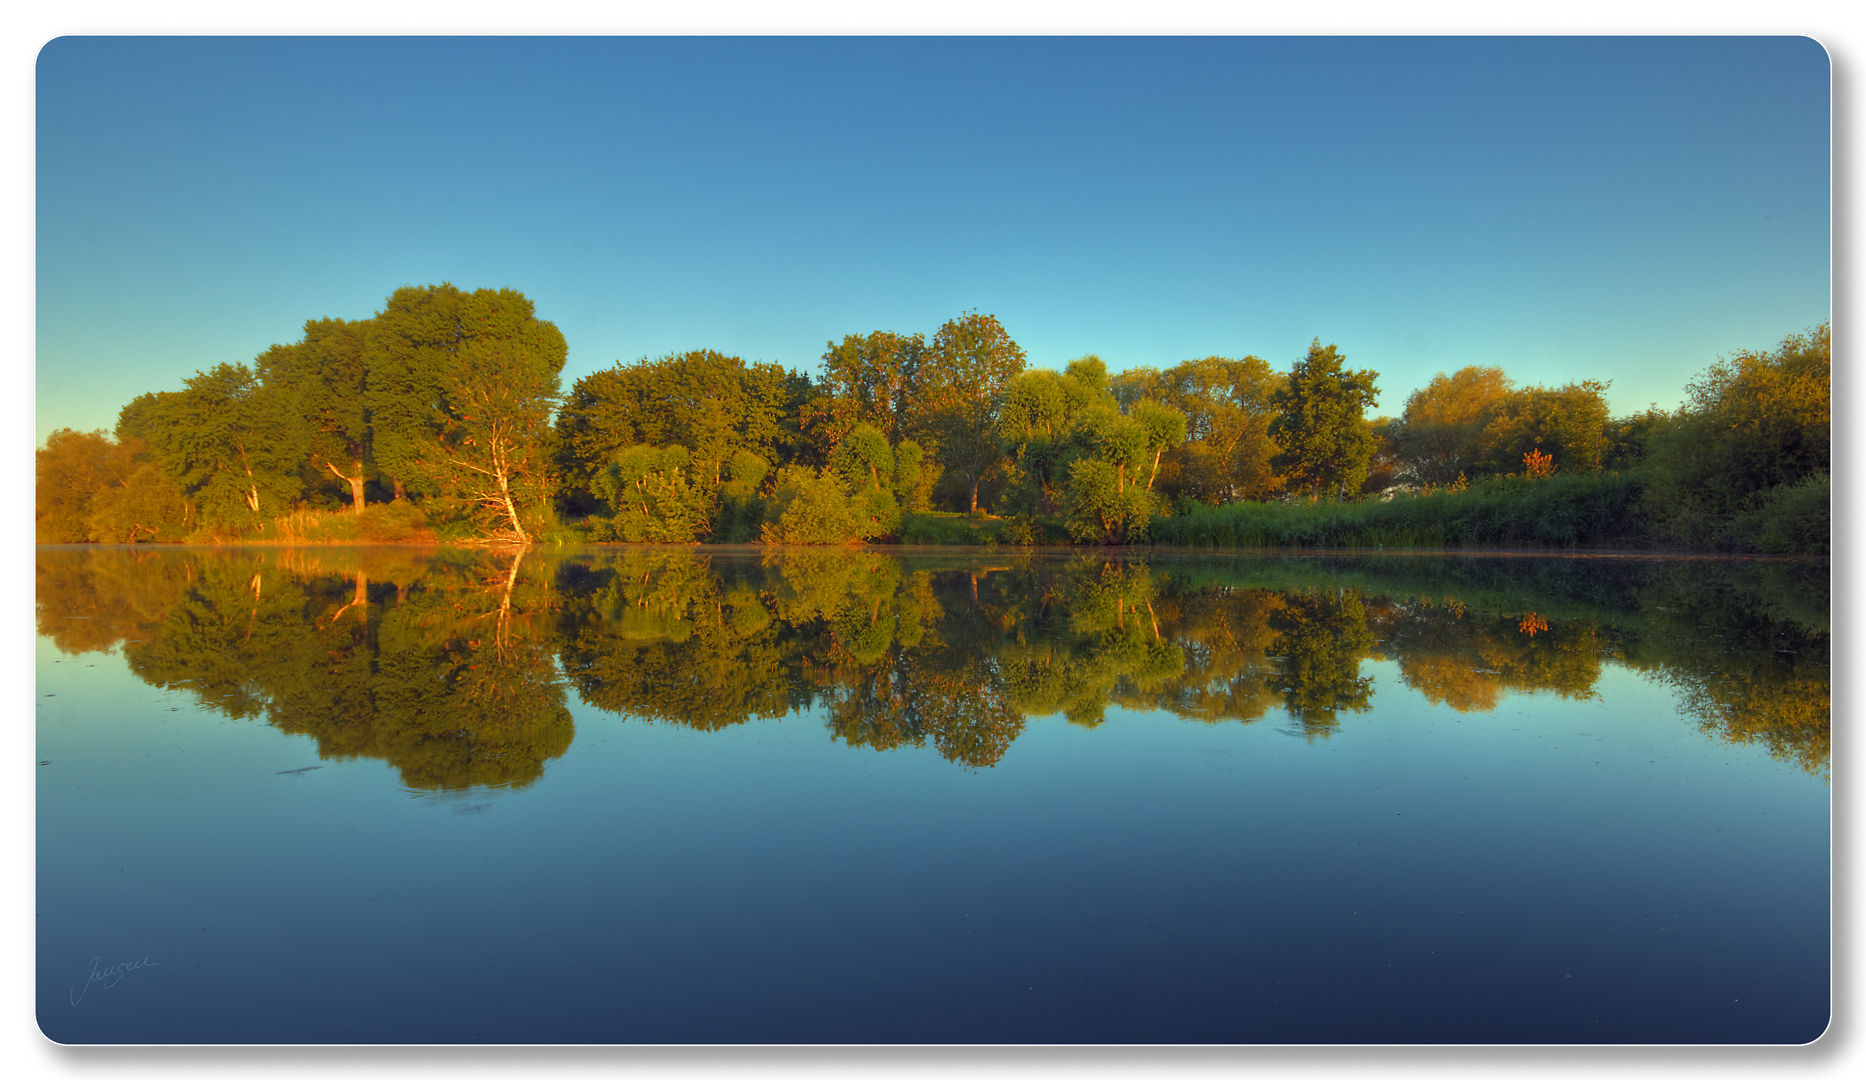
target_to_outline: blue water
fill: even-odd
[[[190,691],[157,689],[129,674],[120,651],[63,654],[41,637],[38,648],[38,1023],[57,1042],[561,1043],[1808,1042],[1829,1021],[1829,785],[1758,747],[1705,736],[1658,681],[1608,661],[1589,699],[1514,692],[1494,712],[1455,712],[1407,688],[1392,660],[1364,659],[1374,703],[1319,740],[1280,719],[1210,725],[1114,706],[1098,728],[1035,716],[992,768],[962,769],[927,747],[878,752],[833,741],[813,708],[712,732],[632,720],[570,699],[575,744],[529,787],[415,791],[383,760],[320,758],[313,740],[203,709]]]

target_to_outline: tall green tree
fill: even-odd
[[[822,374],[817,385],[821,392],[811,418],[814,425],[823,428],[818,440],[829,446],[837,445],[857,424],[870,424],[882,432],[892,446],[915,435],[918,426],[920,369],[926,349],[925,336],[876,331],[866,335],[846,334],[840,344],[829,342],[822,358]]]
[[[1284,386],[1275,391],[1270,402],[1279,413],[1269,424],[1269,434],[1281,449],[1273,464],[1286,478],[1287,490],[1294,495],[1319,495],[1338,500],[1359,493],[1377,442],[1363,422],[1365,411],[1376,403],[1378,373],[1369,369],[1349,370],[1335,345],[1321,346],[1317,337],[1303,358],[1296,362]]]
[[[354,511],[361,513],[365,505],[364,487],[373,466],[373,431],[367,407],[368,379],[367,347],[370,322],[329,318],[306,321],[300,342],[274,346],[258,357],[254,365],[265,384],[285,391],[296,400],[296,409],[307,428],[307,457],[312,472],[344,483]]]
[[[564,340],[553,324],[534,319],[530,303],[514,293],[489,294],[482,290],[465,309],[465,324],[473,335],[462,340],[451,357],[431,413],[429,434],[417,443],[409,467],[443,497],[475,514],[488,538],[525,544],[535,539],[526,522],[548,512],[553,485],[551,414],[559,401],[559,374],[565,360]]]
[[[1162,491],[1216,506],[1240,500],[1263,500],[1281,489],[1281,481],[1270,464],[1278,450],[1267,430],[1274,415],[1270,397],[1284,381],[1266,362],[1252,355],[1239,359],[1212,356],[1183,362],[1161,372],[1148,368],[1132,369],[1116,377],[1115,395],[1125,406],[1143,399],[1154,399],[1186,415],[1188,441],[1168,452],[1162,466]]]
[[[375,458],[399,500],[416,473],[423,446],[438,433],[440,420],[433,407],[441,396],[453,358],[467,334],[461,311],[468,294],[449,283],[434,286],[407,286],[396,290],[370,322],[365,351],[368,378],[364,402],[371,421]]]
[[[558,377],[567,357],[567,345],[556,325],[536,317],[534,304],[519,291],[482,289],[470,293],[445,284],[398,289],[371,322],[364,351],[367,384],[364,396],[375,460],[400,497],[408,483],[476,514],[489,537],[524,543],[532,539],[524,514],[538,512],[551,487],[552,446],[549,419],[559,397]]]
[[[932,432],[937,436],[939,461],[963,475],[968,487],[967,512],[977,511],[979,481],[1001,454],[996,428],[1007,384],[1026,367],[1026,356],[995,316],[971,311],[941,325],[922,362],[922,379]]]
[[[1091,370],[1088,379],[1039,368],[1022,372],[1008,382],[998,425],[1006,454],[1013,459],[1022,500],[1034,511],[1051,515],[1058,510],[1067,480],[1067,469],[1078,447],[1073,435],[1077,418],[1094,404],[1109,404],[1107,393],[1097,385]]]
[[[246,364],[221,364],[184,381],[183,391],[140,395],[119,416],[118,438],[138,438],[148,445],[154,458],[200,509],[202,523],[222,534],[238,535],[262,524],[268,517],[286,511],[304,492],[301,470],[307,455],[309,432],[288,389],[267,385]]]

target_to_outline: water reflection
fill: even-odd
[[[154,686],[191,691],[206,708],[316,738],[321,757],[384,759],[417,791],[533,784],[575,735],[566,695],[620,717],[711,730],[818,708],[833,739],[859,749],[927,748],[968,769],[994,766],[1033,717],[1057,715],[1089,728],[1106,722],[1109,707],[1163,711],[1204,723],[1281,718],[1309,740],[1328,738],[1346,715],[1372,710],[1375,692],[1367,661],[1394,660],[1406,688],[1467,715],[1490,712],[1515,693],[1593,697],[1605,663],[1627,665],[1671,686],[1707,736],[1752,744],[1824,777],[1830,753],[1826,567],[1789,563],[1586,559],[1352,558],[1195,560],[1039,556],[904,558],[867,550],[724,553],[632,547],[621,551],[516,553],[374,549],[141,551],[46,549],[37,552],[39,629],[67,654],[121,648],[133,673]]]

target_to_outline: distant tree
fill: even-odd
[[[83,543],[91,538],[89,519],[96,496],[110,488],[124,486],[135,469],[138,443],[120,444],[102,430],[85,433],[62,427],[48,435],[45,446],[35,451],[35,540],[41,544]]]
[[[1399,459],[1399,473],[1417,483],[1447,485],[1463,474],[1468,480],[1520,471],[1525,453],[1548,453],[1565,473],[1597,472],[1607,460],[1609,411],[1605,400],[1606,382],[1586,380],[1555,387],[1516,387],[1499,368],[1471,366],[1448,376],[1441,372],[1428,385],[1409,396],[1404,415],[1388,431]]]
[[[1521,469],[1524,455],[1533,452],[1552,456],[1557,467],[1568,473],[1599,472],[1606,448],[1604,430],[1611,416],[1604,395],[1609,383],[1586,379],[1554,388],[1539,386],[1510,391],[1490,407],[1481,435],[1481,451],[1471,476],[1507,474]]]
[[[1281,449],[1274,462],[1292,494],[1312,494],[1337,499],[1358,495],[1377,442],[1362,424],[1364,413],[1376,401],[1378,373],[1368,369],[1348,370],[1335,345],[1321,347],[1318,337],[1271,399],[1278,413],[1269,426],[1269,433]]]
[[[936,334],[922,361],[922,379],[932,431],[938,439],[940,461],[961,474],[967,484],[967,512],[977,510],[979,481],[1001,456],[996,427],[1007,384],[1025,368],[1026,356],[994,316],[973,311],[945,323]]]
[[[1644,462],[1648,448],[1654,440],[1670,428],[1675,418],[1671,413],[1658,407],[1656,403],[1641,412],[1609,420],[1603,431],[1605,446],[1602,462],[1602,469],[1621,471],[1633,470]]]
[[[1440,371],[1425,387],[1413,392],[1408,398],[1402,418],[1393,433],[1405,471],[1414,482],[1441,485],[1453,483],[1458,475],[1478,476],[1478,461],[1484,454],[1483,432],[1496,407],[1508,396],[1513,386],[1499,367],[1466,366],[1449,376]]]

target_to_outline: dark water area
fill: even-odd
[[[1823,1033],[1830,1011],[1829,595],[1826,564],[1757,561],[1390,555],[1196,557],[792,550],[41,549],[37,552],[37,1021],[66,1043],[1801,1043]]]

